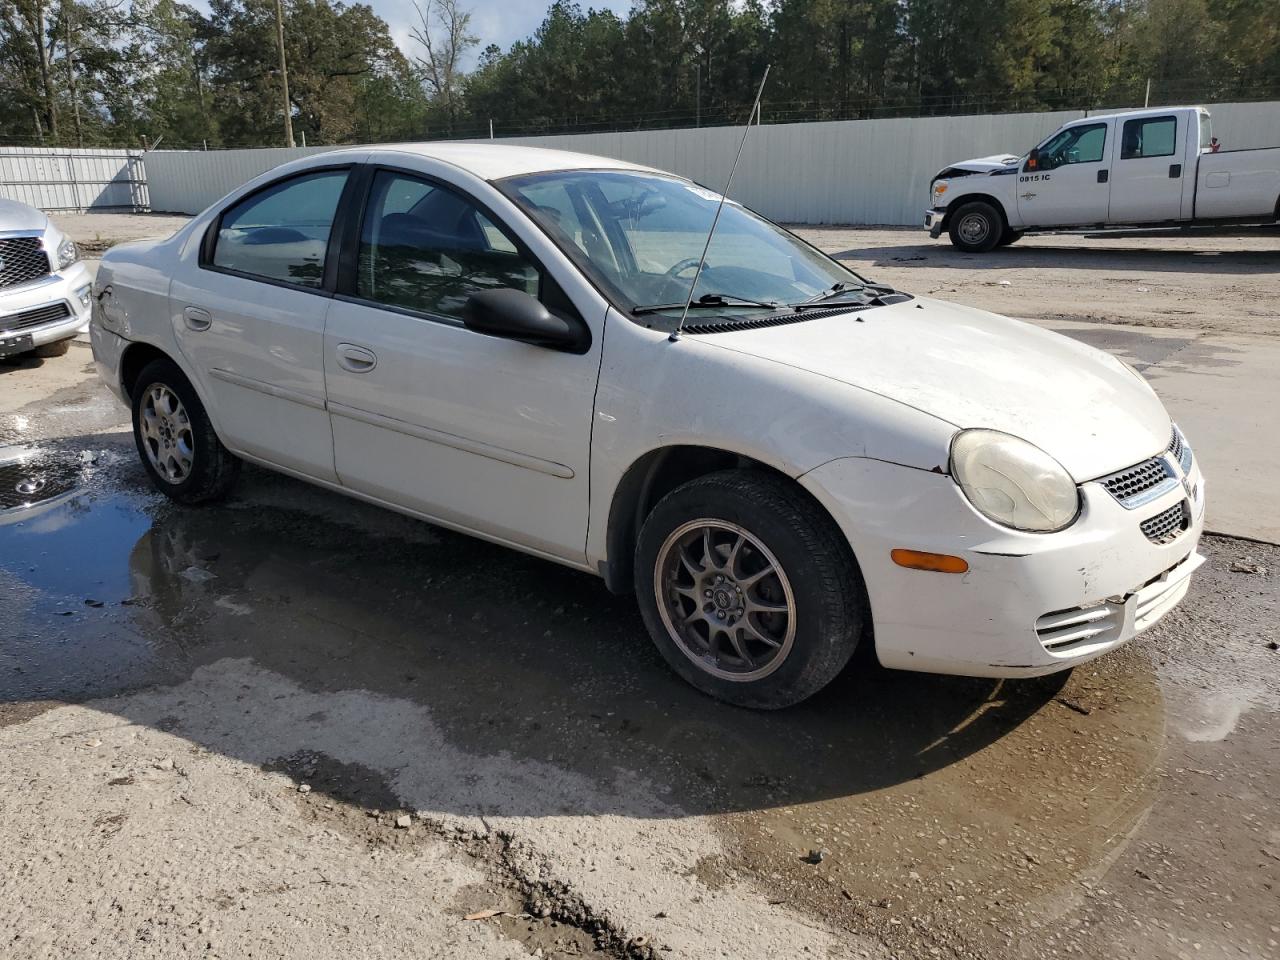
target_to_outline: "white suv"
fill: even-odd
[[[67,352],[70,339],[88,330],[92,276],[79,257],[75,244],[56,227],[42,211],[18,202],[0,198],[0,358],[31,352],[43,357],[59,356]]]

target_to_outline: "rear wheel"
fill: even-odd
[[[994,249],[1000,241],[1006,228],[1003,218],[998,210],[990,204],[982,201],[974,201],[962,205],[950,218],[948,232],[953,245],[964,252],[983,253]]]
[[[143,369],[131,391],[135,442],[143,465],[157,489],[181,504],[194,504],[219,499],[230,489],[239,472],[240,461],[222,445],[196,392],[180,369],[169,359],[156,359]]]
[[[691,480],[662,499],[643,524],[637,548],[635,587],[642,613],[655,644],[674,670],[699,690],[740,706],[774,709],[796,704],[820,690],[842,670],[857,647],[866,617],[865,588],[848,544],[828,516],[799,488],[771,475],[748,471],[726,471]]]

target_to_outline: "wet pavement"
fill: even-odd
[[[861,654],[844,677],[803,706],[771,715],[733,709],[696,694],[666,670],[629,599],[612,597],[596,579],[249,468],[228,503],[181,509],[149,490],[123,425],[126,411],[89,378],[0,414],[0,434],[13,441],[0,475],[27,504],[0,511],[0,762],[26,773],[0,790],[0,845],[16,874],[0,875],[0,896],[23,905],[0,923],[0,938],[56,928],[66,914],[44,916],[26,888],[66,890],[63,874],[99,877],[102,888],[61,903],[70,912],[112,895],[143,915],[202,903],[201,885],[226,883],[220,872],[168,888],[139,866],[127,889],[158,887],[138,906],[115,889],[124,853],[80,838],[78,823],[95,839],[135,808],[97,808],[156,777],[144,751],[168,750],[261,838],[289,832],[266,818],[271,810],[370,849],[385,875],[406,876],[423,855],[386,817],[390,809],[410,811],[517,905],[547,903],[548,919],[493,919],[496,941],[546,955],[655,955],[1280,957],[1280,738],[1276,737],[1280,548],[1208,537],[1205,564],[1182,607],[1128,648],[1067,675],[1015,683],[888,672]],[[200,798],[179,782],[180,802],[149,790],[132,841],[211,843],[232,827],[198,821]],[[292,905],[292,922],[329,923],[378,910],[351,897],[337,904]],[[302,856],[338,871],[335,859],[310,847]],[[208,936],[165,940],[175,953]],[[263,895],[236,894],[256,911]],[[22,819],[38,794],[42,815]]]

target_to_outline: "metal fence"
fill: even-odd
[[[0,147],[0,197],[15,200],[50,212],[144,212],[150,209],[148,185],[142,154],[133,150],[12,147]]]
[[[911,225],[920,223],[930,178],[947,164],[977,156],[1023,152],[1064,122],[1086,115],[1084,111],[765,124],[753,132],[734,183],[732,196],[777,221],[794,223],[893,224]],[[334,148],[316,147],[205,151],[91,151],[0,149],[0,196],[12,196],[51,210],[147,210],[195,214],[244,182],[288,160]],[[713,187],[722,186],[741,134],[741,127],[713,127],[500,139],[495,142],[558,148],[627,160],[672,171]],[[1215,132],[1227,150],[1280,145],[1280,102],[1211,104]]]

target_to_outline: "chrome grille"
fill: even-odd
[[[25,329],[64,319],[71,316],[71,311],[65,302],[60,302],[6,316],[0,317],[0,331],[6,332]]]
[[[1141,522],[1140,526],[1142,531],[1151,542],[1161,545],[1171,543],[1190,527],[1190,514],[1185,500]]]
[[[1127,508],[1132,509],[1161,495],[1177,486],[1178,481],[1171,473],[1165,460],[1161,457],[1154,457],[1098,480],[1114,498]]]
[[[50,262],[41,245],[40,237],[13,237],[0,239],[0,288],[23,283],[43,277],[50,273]]]
[[[1184,474],[1190,473],[1193,456],[1191,448],[1179,429],[1175,425],[1173,435],[1168,452],[1179,464]]]

